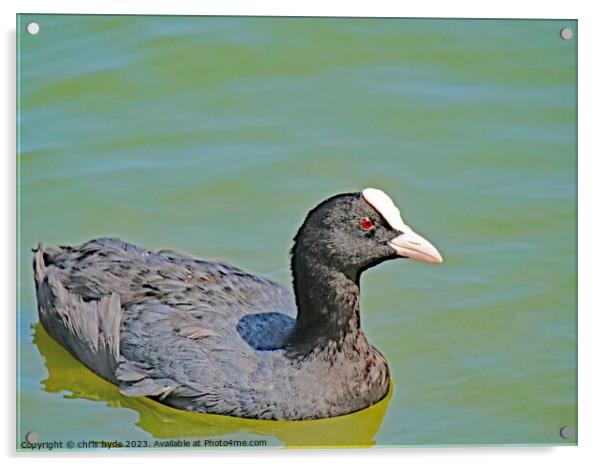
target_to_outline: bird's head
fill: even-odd
[[[303,254],[304,260],[340,270],[350,278],[356,279],[362,271],[386,260],[397,258],[408,258],[427,263],[442,263],[442,256],[430,242],[416,233],[403,221],[399,210],[389,196],[379,189],[367,188],[361,192],[336,195],[324,201],[310,211],[295,238],[294,255]]]

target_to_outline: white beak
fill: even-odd
[[[404,224],[402,232],[400,235],[392,239],[388,244],[396,251],[398,255],[410,258],[421,262],[430,263],[442,263],[443,261],[441,254],[439,252],[431,243],[421,236],[415,233],[411,228]]]

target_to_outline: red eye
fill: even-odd
[[[374,222],[368,217],[363,217],[360,222],[360,226],[363,230],[368,231],[374,228]]]

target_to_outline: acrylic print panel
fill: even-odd
[[[333,447],[526,444],[573,445],[577,443],[576,362],[576,124],[577,22],[569,20],[491,20],[29,15],[18,16],[18,333],[17,448],[23,450],[114,448]]]

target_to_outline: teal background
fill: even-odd
[[[183,438],[265,439],[269,445],[303,446],[497,444],[576,444],[577,417],[576,382],[576,113],[577,21],[527,20],[457,20],[19,15],[18,20],[18,360],[17,439],[34,430],[44,440],[143,440]],[[179,412],[145,399],[129,399],[77,363],[38,328],[31,268],[31,248],[37,245],[76,244],[98,236],[114,236],[152,248],[176,248],[206,258],[217,258],[288,284],[291,240],[308,209],[334,193],[359,190],[370,185],[384,190],[397,202],[407,223],[436,244],[446,260],[440,267],[399,260],[371,269],[362,279],[362,324],[370,340],[387,358],[395,384],[388,399],[369,410],[333,420],[292,423],[270,423]],[[575,437],[564,441],[557,433],[563,424],[572,427]],[[24,31],[30,20],[40,23],[40,34],[31,37]],[[568,42],[558,37],[561,27],[572,27],[576,35]]]

